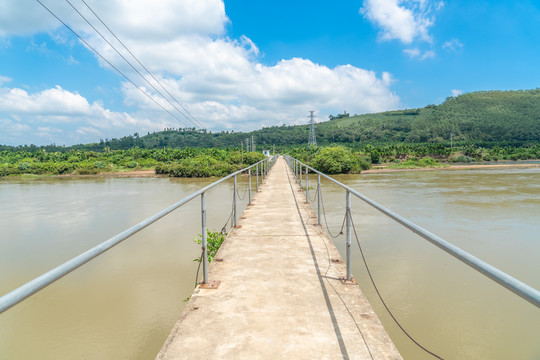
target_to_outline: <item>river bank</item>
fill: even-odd
[[[498,164],[488,163],[462,164],[447,164],[450,165],[445,167],[427,168],[396,169],[388,168],[385,166],[380,166],[380,167],[362,171],[363,174],[378,173],[400,172],[421,171],[451,170],[467,170],[488,169],[511,168],[536,168],[540,167],[540,160],[536,163],[502,163]]]
[[[459,164],[446,164],[449,166],[432,168],[428,167],[422,168],[399,169],[387,168],[387,165],[380,165],[368,170],[363,170],[362,174],[388,173],[399,172],[424,171],[453,170],[467,170],[490,169],[519,168],[536,168],[540,167],[540,160],[532,160],[538,162],[516,163],[501,163],[497,164],[489,163]],[[45,177],[50,178],[137,178],[168,177],[168,174],[156,174],[155,169],[145,169],[141,170],[118,172],[103,172],[96,174],[90,174],[86,175],[76,174],[48,175],[11,175],[4,178],[18,178],[41,178]]]

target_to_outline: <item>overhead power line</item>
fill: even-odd
[[[120,53],[116,47],[92,24],[69,0],[65,0],[79,15],[89,26],[91,26],[94,31],[115,51],[135,72],[150,86],[165,100],[185,118],[196,126],[198,125],[192,120],[178,108],[168,99],[149,81],[144,76],[124,55]]]
[[[139,86],[120,70],[115,66],[93,47],[68,25],[63,21],[51,10],[39,0],[36,0],[40,5],[52,15],[70,31],[90,49],[100,57],[104,61],[140,91],[153,102],[186,127],[187,127],[187,124],[163,106]]]
[[[137,62],[154,80],[189,116],[192,119],[187,119],[192,122],[196,122],[200,127],[205,128],[205,126],[179,101],[165,88],[162,84],[147,68],[130,50],[118,37],[110,28],[93,9],[89,6],[85,0],[81,0],[86,6],[101,23],[114,37],[124,48]],[[104,38],[107,43],[111,44]],[[100,34],[102,38],[104,37]],[[69,4],[73,7],[73,5]]]

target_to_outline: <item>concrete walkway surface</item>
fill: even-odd
[[[284,159],[280,156],[259,191],[238,221],[239,227],[232,230],[210,266],[209,279],[221,281],[218,289],[196,289],[156,359],[159,359],[385,359],[402,359],[358,285],[343,285],[339,278],[345,276],[346,268],[337,250],[317,221],[316,216],[296,183]]]

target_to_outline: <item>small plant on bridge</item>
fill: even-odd
[[[216,254],[221,245],[225,239],[227,233],[223,233],[218,231],[211,231],[207,228],[207,249],[208,261],[211,262]],[[199,244],[202,244],[202,235],[198,233],[198,236],[194,238],[194,241]],[[202,256],[197,258],[193,260],[197,262],[202,262]]]

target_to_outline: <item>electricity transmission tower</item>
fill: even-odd
[[[310,115],[309,116],[310,120],[309,122],[310,126],[310,130],[308,142],[308,146],[314,145],[312,146],[317,146],[316,139],[315,130],[315,126],[314,117],[315,119],[314,111],[310,111]]]

